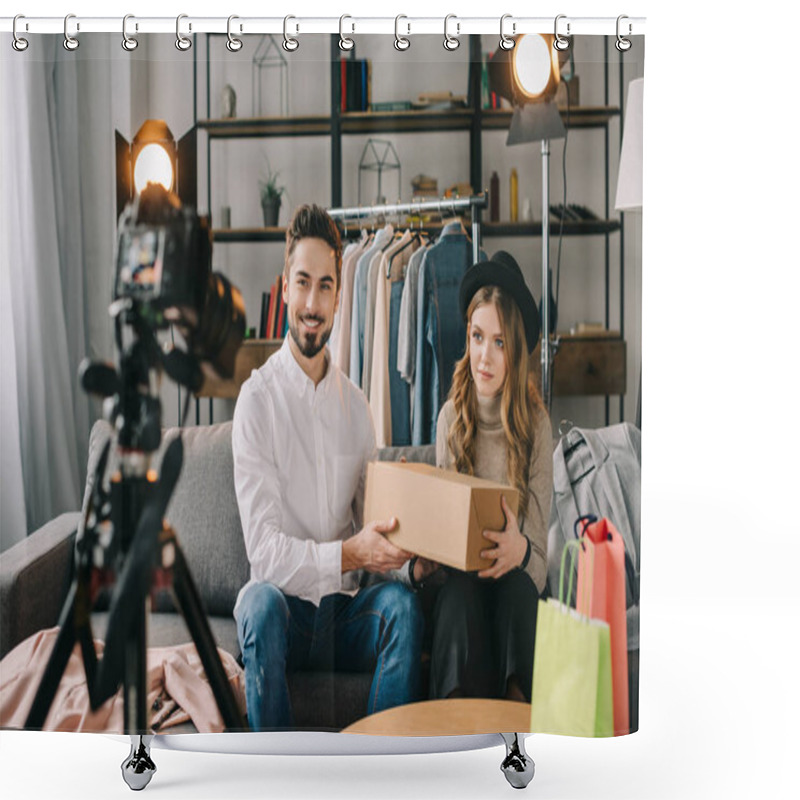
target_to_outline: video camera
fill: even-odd
[[[182,205],[176,195],[169,192],[160,184],[150,183],[124,210],[120,220],[117,246],[114,315],[123,310],[127,312],[125,321],[135,324],[139,322],[154,330],[166,328],[174,322],[186,338],[189,354],[197,360],[207,361],[222,378],[233,377],[236,354],[243,340],[245,331],[245,308],[241,293],[226,277],[211,270],[211,243],[208,219],[197,214],[195,210]],[[202,384],[202,375],[196,371],[189,375],[184,360],[175,368],[168,355],[164,365],[171,377],[196,392]]]

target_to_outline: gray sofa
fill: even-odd
[[[219,646],[237,657],[240,651],[232,612],[238,591],[250,576],[234,489],[230,422],[207,426],[183,429],[184,457],[181,476],[167,511],[167,518],[176,532],[206,610],[214,638]],[[79,511],[59,516],[2,555],[0,566],[0,657],[35,631],[56,625],[70,580],[75,539],[83,517]],[[290,687],[296,727],[339,730],[365,715],[371,678],[368,673],[307,673],[290,674]],[[191,636],[166,592],[157,596],[149,622],[148,644],[155,647],[191,641]],[[92,428],[84,507],[88,499],[98,458],[111,432],[109,424],[100,421]],[[436,448],[430,447],[388,448],[380,452],[380,459],[434,462]],[[104,639],[106,615],[101,609],[92,615],[94,637]],[[165,430],[164,441],[168,442],[179,433],[177,429]]]

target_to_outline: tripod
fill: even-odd
[[[93,711],[123,687],[124,734],[149,734],[147,699],[146,657],[148,598],[155,574],[171,589],[196,647],[226,729],[247,730],[226,677],[196,586],[174,531],[162,521],[181,470],[184,448],[180,436],[171,442],[164,455],[159,477],[149,467],[150,454],[160,446],[160,401],[149,393],[153,375],[164,366],[164,355],[136,305],[127,307],[137,338],[120,359],[120,372],[105,364],[85,364],[81,370],[81,382],[85,390],[116,399],[114,414],[118,435],[119,468],[112,477],[109,492],[103,487],[112,443],[106,443],[96,469],[83,532],[76,543],[75,572],[58,624],[60,629],[25,724],[28,729],[42,729],[76,641],[80,647]],[[101,588],[112,584],[106,642],[102,659],[97,659],[92,636],[90,614]],[[122,339],[117,315],[118,345]]]

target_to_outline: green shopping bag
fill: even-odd
[[[591,737],[614,736],[610,633],[607,622],[592,619],[563,603],[563,582],[566,554],[580,547],[580,541],[573,541],[567,545],[562,553],[558,599],[539,600],[536,633],[532,695],[531,732]],[[571,596],[573,568],[569,569],[570,581],[567,597]],[[581,606],[579,597],[576,605]]]

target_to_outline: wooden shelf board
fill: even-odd
[[[470,130],[475,112],[471,107],[446,110],[415,110],[391,112],[346,112],[341,115],[342,134],[385,132],[465,131]],[[217,119],[198,120],[197,127],[207,131],[211,138],[223,139],[288,136],[311,136],[330,135],[332,128],[331,115],[309,115],[308,116]],[[592,106],[585,107],[579,106],[571,109],[569,115],[569,128],[585,128],[602,127],[621,112],[618,107]],[[512,111],[508,109],[480,111],[482,130],[506,130],[510,123]],[[566,125],[567,117],[566,110],[561,109],[562,118]]]
[[[206,130],[211,138],[227,139],[240,138],[287,136],[308,136],[331,135],[331,117],[326,115],[314,115],[312,116],[217,119],[198,120],[197,127]]]
[[[482,222],[481,230],[483,237],[516,236],[542,236],[542,221],[538,220],[525,222]],[[610,233],[620,229],[620,221],[612,219],[574,222],[565,220],[563,226],[564,235],[573,236],[592,235]],[[561,221],[550,219],[549,231],[551,236],[558,236],[561,225]]]
[[[213,241],[219,243],[251,242],[272,241],[285,241],[286,231],[286,227],[270,227],[268,228],[247,228],[213,229],[211,233]]]
[[[577,106],[570,109],[569,114],[569,128],[601,128],[605,126],[615,117],[619,116],[620,112],[619,107],[611,106]],[[483,130],[508,130],[513,112],[511,109],[481,110],[481,121]],[[561,107],[560,111],[563,122],[567,124],[567,110]]]
[[[416,110],[392,112],[347,112],[341,115],[342,132],[346,134],[381,132],[393,132],[397,133],[412,132],[469,130],[472,124],[473,112],[471,108],[446,110]]]

